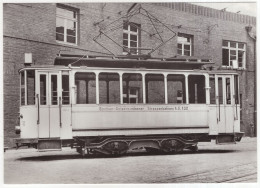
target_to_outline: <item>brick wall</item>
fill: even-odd
[[[79,10],[79,41],[78,45],[71,45],[61,44],[56,42],[56,3],[34,3],[32,4],[4,4],[3,9],[3,31],[4,37],[3,44],[4,48],[3,52],[4,90],[4,142],[7,147],[12,145],[12,138],[16,137],[14,127],[18,123],[17,118],[19,110],[19,79],[18,70],[23,67],[24,57],[24,53],[29,52],[33,53],[33,64],[38,65],[53,64],[54,59],[59,52],[87,54],[100,54],[95,52],[109,53],[93,41],[93,38],[99,34],[99,27],[103,28],[108,24],[124,15],[132,4],[130,3],[103,3],[65,4]],[[254,123],[254,76],[254,41],[248,37],[245,27],[251,24],[255,29],[256,18],[248,16],[225,12],[199,6],[186,3],[159,3],[155,4],[143,3],[142,7],[164,23],[176,33],[183,33],[193,35],[193,56],[203,58],[211,58],[217,67],[222,64],[222,40],[227,40],[247,43],[246,70],[237,71],[240,75],[240,92],[242,95],[243,104],[242,113],[242,131],[245,131],[247,135],[251,135],[249,123]],[[156,39],[155,35],[151,36],[145,32],[156,33],[148,17],[138,14],[132,17],[130,21],[140,24],[143,32],[141,32],[141,47],[153,48],[160,44],[160,40]],[[174,57],[177,53],[177,36],[153,53],[152,56],[158,57]],[[116,54],[122,54],[122,49],[102,35],[99,41]],[[107,34],[120,44],[122,44],[122,29],[120,26],[123,22],[122,18],[115,26],[119,27],[112,32]],[[159,31],[164,41],[175,34],[158,23],[156,23]],[[101,24],[95,25],[98,21]]]

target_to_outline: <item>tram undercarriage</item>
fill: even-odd
[[[68,146],[72,148],[76,148],[76,151],[82,155],[82,157],[99,154],[108,155],[121,155],[131,151],[140,149],[145,150],[149,153],[177,153],[183,151],[185,148],[194,152],[198,151],[198,142],[209,142],[213,139],[215,139],[217,144],[232,144],[237,142],[235,141],[240,141],[244,133],[236,133],[234,134],[211,135],[205,134],[165,135],[149,135],[127,136],[110,136],[88,137],[75,137],[71,140],[62,140],[53,138],[51,139],[16,139],[17,148],[23,146],[33,147],[40,151],[61,150],[63,146]]]
[[[95,139],[89,138],[75,138],[77,150],[83,157],[87,154],[93,154],[98,153],[111,155],[122,154],[126,153],[128,151],[140,148],[145,148],[148,152],[152,151],[165,152],[177,152],[181,151],[186,148],[190,148],[193,150],[197,150],[197,144],[198,140],[196,137],[192,138],[184,137],[175,135],[153,136],[143,136],[142,137],[138,136],[121,137],[93,138]]]

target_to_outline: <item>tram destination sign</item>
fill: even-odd
[[[122,106],[104,107],[99,107],[99,111],[121,111],[119,112],[126,111],[188,111],[189,109],[189,107],[187,106],[177,105],[179,106],[136,106],[126,107]]]

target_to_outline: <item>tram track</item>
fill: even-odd
[[[228,179],[223,181],[217,182],[215,183],[234,183],[243,182],[247,180],[252,180],[252,182],[257,179],[257,174],[256,172],[254,173],[247,174],[239,177],[231,178],[233,179]]]
[[[248,164],[243,164],[224,169],[222,168],[218,168],[195,173],[193,173],[168,179],[166,179],[159,182],[163,183],[228,183],[243,182],[247,181],[252,182],[256,182],[257,180],[257,173],[256,169],[257,164],[255,163],[246,163]]]

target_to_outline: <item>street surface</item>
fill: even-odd
[[[68,148],[64,148],[63,151],[39,152],[35,149],[30,149],[8,150],[4,153],[4,184],[85,184],[108,183],[181,183],[230,183],[234,182],[241,183],[253,183],[257,182],[257,138],[242,138],[242,142],[232,145],[217,145],[213,142],[209,143],[199,143],[199,150],[196,154],[187,150],[177,154],[149,154],[141,150],[136,153],[131,153],[118,157],[109,157],[103,156],[83,158],[73,149]]]

